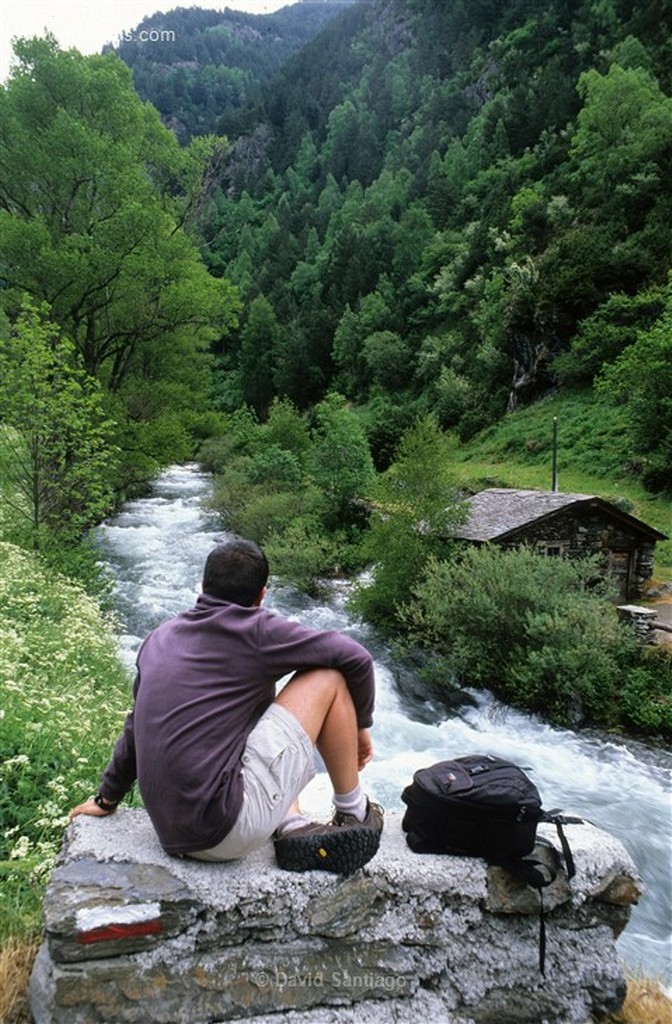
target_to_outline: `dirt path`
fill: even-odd
[[[646,602],[646,606],[656,611],[657,621],[663,623],[672,628],[672,598],[667,598],[652,602]],[[665,630],[656,630],[656,643],[672,644],[672,633]]]

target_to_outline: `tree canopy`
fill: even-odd
[[[209,276],[191,239],[180,226],[199,183],[209,152],[201,146],[182,150],[172,134],[163,127],[155,109],[137,99],[127,68],[114,56],[83,58],[73,52],[61,52],[53,39],[18,42],[16,49],[19,61],[7,85],[0,92],[0,168],[0,270],[5,286],[0,300],[11,314],[23,292],[50,305],[52,316],[76,346],[88,374],[100,377],[111,390],[122,388],[130,373],[149,372],[159,376],[163,351],[183,347],[188,361],[234,323],[235,299],[228,285]]]
[[[349,8],[301,51],[240,115],[202,226],[212,269],[237,281],[247,307],[261,294],[275,313],[274,331],[283,340],[267,351],[274,394],[288,397],[306,409],[335,388],[367,410],[371,439],[386,432],[375,411],[395,407],[397,440],[418,413],[430,413],[465,441],[508,411],[579,379],[589,386],[604,361],[617,359],[633,332],[650,326],[653,297],[664,288],[672,258],[670,235],[670,34],[665,24],[626,0],[555,2],[538,11],[525,2],[464,4],[459,0],[376,0]],[[388,439],[374,456],[379,464],[393,451]],[[590,335],[593,352],[586,361],[579,350]],[[604,328],[604,344],[596,352],[596,324]]]
[[[211,349],[218,346],[236,324],[239,304],[234,286],[211,274],[201,258],[193,229],[196,213],[207,192],[210,173],[225,145],[221,140],[199,139],[182,148],[152,106],[137,98],[128,68],[114,55],[84,57],[75,51],[62,51],[53,37],[16,42],[16,64],[0,95],[0,308],[10,323],[17,321],[26,296],[35,308],[48,310],[48,320],[73,349],[71,362],[102,388],[108,416],[116,422],[115,442],[122,450],[112,488],[121,494],[155,473],[162,461],[190,456],[189,431],[199,414],[207,416],[211,381]]]

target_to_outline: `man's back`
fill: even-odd
[[[136,781],[161,844],[168,853],[218,861],[239,859],[274,837],[278,862],[291,870],[325,869],[346,874],[367,862],[377,850],[383,825],[383,809],[372,803],[361,787],[359,774],[374,755],[371,739],[375,686],[372,656],[347,634],[310,629],[261,609],[269,576],[268,560],[256,543],[232,536],[213,548],[205,560],[201,593],[195,606],[158,627],[144,642],[138,654],[133,710],[129,711],[96,795],[73,808],[71,818],[81,814],[99,816],[113,813]],[[314,748],[321,754],[333,789],[334,819],[317,827],[301,814],[298,798],[315,773]],[[291,674],[286,686],[276,695],[276,682]]]
[[[185,853],[218,843],[236,819],[242,802],[240,759],[250,731],[275,698],[275,683],[289,672],[321,665],[339,668],[351,682],[362,725],[369,725],[373,698],[373,679],[370,655],[356,641],[335,632],[317,632],[257,607],[243,607],[201,593],[195,607],[166,622],[150,634],[139,651],[134,721],[137,774],[141,793],[162,843],[168,852]]]

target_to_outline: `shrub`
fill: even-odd
[[[672,652],[667,647],[651,647],[643,650],[639,664],[622,678],[618,694],[618,699],[623,720],[633,727],[646,733],[672,736]]]
[[[259,447],[260,429],[255,413],[246,406],[238,409],[225,420],[226,432],[209,438],[203,442],[197,453],[198,460],[203,469],[212,473],[225,473],[233,459],[256,451]]]
[[[637,641],[620,623],[612,606],[585,593],[578,593],[560,598],[552,611],[529,611],[524,624],[525,650],[520,662],[507,665],[506,692],[514,695],[516,703],[544,715],[547,719],[576,726],[589,723],[616,727],[621,717],[618,705],[614,699],[624,674],[636,662],[639,651]]]
[[[289,524],[285,529],[273,531],[268,537],[264,546],[273,574],[289,582],[312,596],[318,596],[321,592],[324,579],[338,571],[341,546],[334,538],[325,535],[316,519],[297,519]]]
[[[296,455],[292,452],[284,449],[275,444],[271,445],[253,456],[250,460],[247,473],[252,483],[270,486],[284,486],[299,487],[302,479],[301,465]]]
[[[272,402],[267,422],[261,425],[247,409],[231,415],[228,435],[205,442],[200,453],[201,465],[216,472],[212,502],[230,529],[268,547],[274,569],[296,585],[313,592],[318,588],[318,579],[345,564],[359,563],[355,554],[365,510],[361,498],[362,489],[374,473],[365,436],[355,416],[340,396],[330,395],[316,410],[316,427],[311,435],[305,420],[288,400]]]
[[[271,404],[266,422],[260,430],[265,444],[270,445],[276,445],[290,452],[303,462],[310,446],[310,433],[307,423],[289,399],[281,399],[275,398]]]
[[[569,725],[591,724],[665,733],[672,732],[671,659],[646,653],[630,630],[620,622],[610,598],[610,583],[596,578],[596,561],[550,559],[527,549],[509,551],[494,547],[468,548],[449,561],[429,560],[421,581],[399,614],[410,641],[435,652],[443,661],[447,675],[454,673],[464,683],[491,689],[509,703],[539,712],[552,721]]]
[[[214,473],[221,472],[226,465],[231,455],[231,446],[227,437],[223,436],[217,436],[206,439],[199,447],[196,456],[201,467],[205,472]]]
[[[270,490],[264,486],[254,486],[246,485],[242,499],[225,514],[226,525],[235,532],[260,544],[264,544],[270,534],[284,529],[306,509],[305,497],[302,493],[291,490]]]

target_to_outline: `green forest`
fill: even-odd
[[[122,32],[116,48],[109,43],[102,52],[114,51],[132,68],[135,88],[142,99],[151,101],[165,122],[183,143],[195,135],[211,133],[226,134],[235,125],[238,114],[254,96],[262,83],[274,77],[292,55],[316,35],[322,26],[355,0],[304,0],[267,15],[252,15],[226,8],[222,11],[180,8],[146,17],[134,30]]]
[[[425,572],[437,560],[459,569],[451,533],[464,516],[464,498],[489,483],[548,487],[550,417],[562,422],[565,487],[610,498],[669,532],[672,477],[672,395],[670,250],[672,125],[670,41],[664,7],[617,0],[549,4],[542,12],[527,0],[376,0],[367,3],[293,5],[269,17],[184,9],[143,21],[146,31],[170,23],[175,39],[150,45],[127,38],[97,57],[62,50],[54,37],[18,40],[14,67],[0,94],[0,316],[2,536],[95,591],[105,589],[86,531],[129,496],[142,493],[162,466],[194,458],[215,475],[215,504],[225,525],[267,546],[277,573],[312,593],[326,576],[369,574],[353,600],[358,613],[392,638],[428,648],[458,670],[454,635],[441,653],[409,604],[424,602]],[[663,728],[670,708],[659,700],[668,672],[647,663],[641,671],[657,680],[647,713],[609,706],[621,652],[616,654],[605,694],[584,700],[584,720],[638,728]],[[547,708],[546,687],[522,687],[503,672],[489,683],[514,702]],[[235,97],[218,88],[212,68],[241,77]],[[659,544],[657,573],[670,576],[670,544]],[[481,678],[476,659],[457,674]]]
[[[242,67],[256,82],[241,107],[226,106],[216,121],[218,140],[226,139],[192,225],[208,273],[234,284],[242,304],[239,328],[211,349],[216,359],[214,403],[228,412],[247,404],[263,421],[274,397],[287,398],[305,412],[335,389],[360,410],[377,468],[384,468],[401,434],[419,413],[430,413],[464,442],[512,411],[564,386],[598,392],[612,406],[629,405],[629,431],[619,455],[654,493],[670,487],[670,417],[663,337],[669,308],[670,43],[664,3],[598,2],[551,4],[540,14],[535,3],[413,1],[359,3],[340,12],[267,83],[272,58],[258,53],[258,68]],[[147,60],[120,46],[141,92],[164,113],[171,76],[157,70],[183,67],[185,46],[174,58],[156,54],[153,78]],[[200,133],[199,113],[183,110],[188,137]],[[197,62],[192,81],[207,89],[210,64]],[[199,20],[206,12],[181,12]]]
[[[353,608],[445,695],[454,683],[480,685],[554,722],[628,732],[660,744],[672,735],[672,661],[669,644],[646,650],[617,622],[613,593],[597,562],[561,563],[527,552],[461,550],[452,539],[469,495],[488,485],[549,488],[551,421],[561,425],[561,488],[608,498],[670,536],[672,532],[672,3],[668,0],[356,0],[291,5],[270,16],[182,8],[147,19],[99,56],[64,50],[53,36],[16,41],[14,67],[0,91],[0,699],[0,900],[6,937],[35,935],[41,888],[75,797],[92,788],[130,696],[116,653],[108,585],[89,531],[171,464],[195,460],[214,475],[214,505],[225,527],[261,542],[277,575],[313,595],[334,575],[354,580]],[[657,546],[655,580],[672,579],[672,543]],[[150,44],[137,35],[166,27],[175,35]]]

